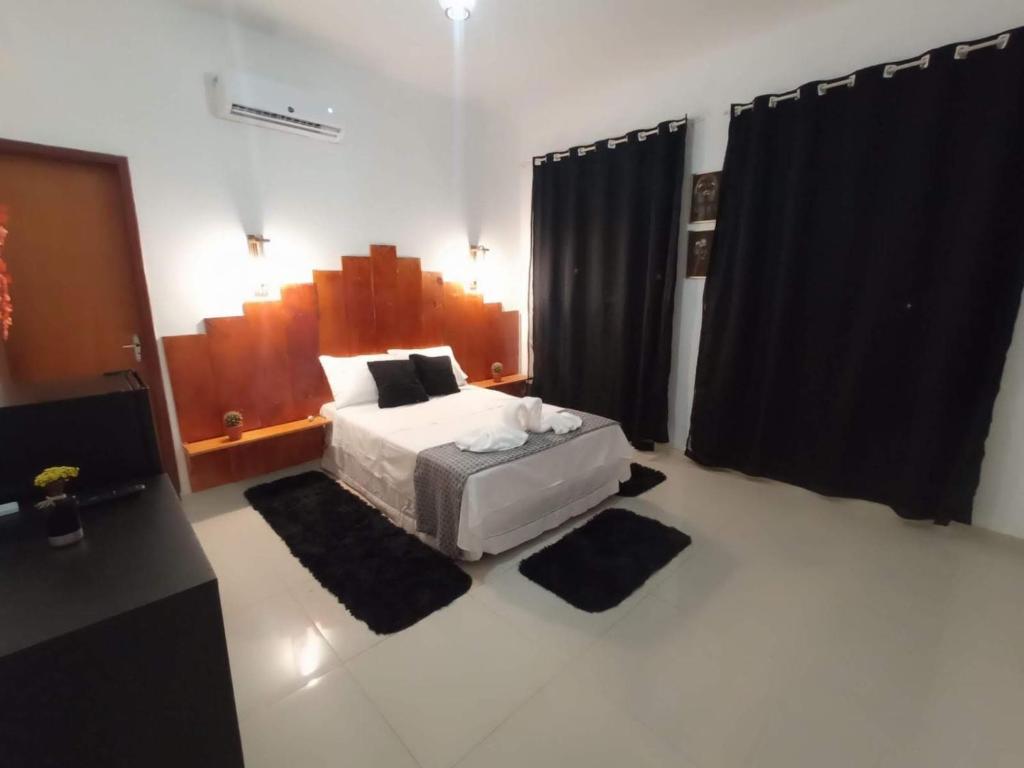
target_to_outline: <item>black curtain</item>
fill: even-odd
[[[610,148],[608,139],[587,147],[534,159],[532,199],[532,309],[533,393],[547,401],[617,419],[632,442],[667,441],[668,390],[686,131],[685,121],[661,123],[656,130],[633,132]]]
[[[957,59],[955,45],[931,50],[928,61],[887,74],[883,65],[858,71],[852,85],[838,85],[819,95],[817,81],[801,87],[799,100],[756,99],[752,108],[732,113],[720,214],[708,282],[687,454],[697,461],[794,483],[826,494],[875,500],[910,518],[969,522],[987,435],[1024,282],[1024,31],[1016,30],[1005,47],[985,46]]]

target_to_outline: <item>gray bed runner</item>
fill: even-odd
[[[618,425],[615,421],[599,416],[569,409],[562,409],[580,417],[583,423],[579,429],[563,435],[557,435],[552,432],[530,434],[526,443],[517,448],[506,451],[482,453],[462,451],[452,442],[424,450],[417,455],[414,474],[415,510],[418,531],[435,537],[440,551],[451,557],[459,556],[458,539],[459,524],[464,488],[469,477],[478,472],[535,454],[600,429]]]

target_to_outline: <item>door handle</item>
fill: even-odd
[[[142,347],[139,335],[137,333],[132,335],[132,343],[127,345],[122,345],[122,349],[132,349],[136,362],[141,362],[142,358]]]

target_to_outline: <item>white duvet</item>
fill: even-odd
[[[416,455],[422,450],[455,441],[471,431],[504,424],[503,409],[514,398],[489,389],[467,386],[456,394],[432,398],[428,402],[393,408],[381,409],[375,402],[337,409],[331,403],[324,407],[322,414],[333,419],[332,444],[358,459],[361,465],[377,477],[392,483],[406,496],[412,496]],[[544,416],[556,413],[560,409],[546,405],[542,407]]]
[[[459,546],[468,552],[492,551],[482,544],[484,538],[508,534],[513,528],[527,526],[552,510],[541,507],[555,503],[565,506],[596,482],[595,475],[603,473],[618,480],[628,478],[628,462],[633,453],[620,428],[608,428],[589,433],[550,449],[471,475],[465,489],[461,513]],[[453,442],[473,430],[504,424],[504,407],[515,398],[492,390],[467,385],[456,394],[434,398],[425,403],[387,409],[369,403],[336,409],[330,403],[321,408],[321,414],[332,421],[331,448],[338,449],[392,492],[392,505],[408,513],[414,506],[414,473],[417,454],[424,449]],[[561,409],[544,404],[544,415],[551,416]],[[529,510],[531,494],[538,498],[539,508]]]

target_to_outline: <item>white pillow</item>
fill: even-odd
[[[367,365],[367,362],[396,359],[388,354],[373,354],[348,357],[335,357],[323,355],[319,358],[329,384],[336,408],[377,401],[379,397],[376,383]]]
[[[452,348],[446,345],[428,348],[414,349],[387,349],[388,354],[401,359],[407,359],[413,354],[418,354],[431,357],[447,356],[451,358],[453,371],[458,385],[463,387],[468,381],[468,377],[455,358]]]

